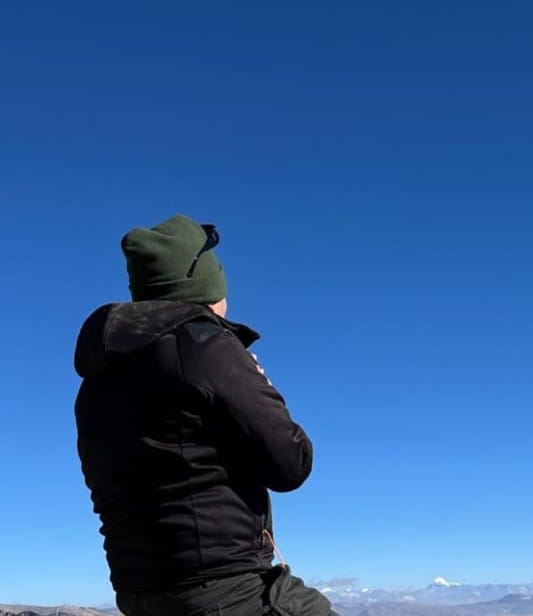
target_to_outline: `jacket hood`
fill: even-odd
[[[159,301],[155,300],[123,303],[110,303],[96,309],[84,322],[77,339],[74,358],[74,365],[77,373],[84,378],[104,372],[129,354],[147,347],[175,328],[194,320],[208,320],[219,323],[221,327],[234,333],[247,348],[260,337],[258,333],[245,325],[232,322],[217,316],[203,305],[176,301]]]

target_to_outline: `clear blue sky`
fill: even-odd
[[[532,8],[531,2],[371,2],[88,1],[0,1],[0,166],[2,315],[0,473],[3,502],[0,511],[0,602],[96,604],[113,599],[100,540],[76,456],[73,405],[79,381],[72,369],[72,349],[82,319],[99,304],[129,298],[119,239],[132,226],[151,226],[178,212],[218,225],[223,239],[218,253],[229,275],[230,317],[256,326],[264,336],[255,349],[268,373],[316,444],[315,473],[299,492],[274,497],[277,538],[285,558],[303,578],[357,576],[364,587],[423,586],[438,574],[460,582],[533,581],[532,482],[533,419],[532,366],[533,81]]]

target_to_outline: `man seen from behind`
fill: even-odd
[[[121,244],[126,260],[132,302],[106,304],[92,313],[82,326],[76,345],[75,367],[82,380],[75,406],[79,453],[84,477],[100,520],[106,555],[119,609],[127,616],[257,616],[261,615],[322,616],[333,614],[328,601],[314,589],[308,588],[283,565],[273,566],[273,527],[268,490],[283,492],[298,489],[312,470],[312,444],[302,428],[292,420],[280,393],[272,386],[248,349],[260,336],[251,328],[225,319],[227,290],[223,269],[212,250],[220,240],[214,225],[200,225],[185,216],[176,216],[154,227],[134,229],[125,235]]]

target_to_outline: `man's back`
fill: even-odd
[[[300,487],[312,469],[312,445],[306,434],[291,418],[282,397],[270,383],[247,348],[260,336],[248,327],[225,320],[227,285],[223,269],[213,251],[220,238],[214,225],[200,225],[185,216],[175,216],[154,227],[132,229],[120,241],[126,259],[132,303],[109,304],[96,310],[84,323],[76,344],[75,368],[83,379],[76,402],[79,453],[85,478],[102,525],[101,530],[119,608],[127,616],[195,616],[208,613],[236,616],[275,615],[332,616],[327,599],[292,576],[287,566],[271,566],[274,544],[268,490],[289,491]]]
[[[76,403],[79,455],[96,511],[100,516],[113,585],[117,591],[137,592],[169,589],[183,583],[247,571],[259,571],[269,569],[273,549],[264,531],[272,535],[268,487],[282,490],[295,488],[304,481],[311,469],[311,444],[301,429],[291,421],[281,397],[259,372],[244,345],[258,337],[252,330],[219,319],[197,304],[163,301],[105,306],[91,316],[81,331],[76,354],[77,369],[84,378]]]

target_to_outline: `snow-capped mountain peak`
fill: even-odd
[[[460,584],[452,582],[450,582],[445,578],[441,576],[438,576],[433,580],[432,585],[435,586],[449,588],[453,586],[459,586]]]
[[[450,587],[451,585],[444,577],[438,576],[433,580],[432,584],[436,586],[446,587]]]

